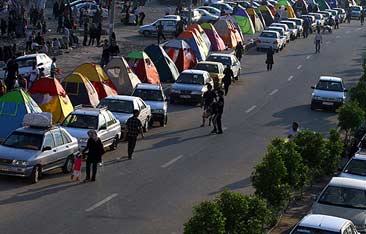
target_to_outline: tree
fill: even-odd
[[[287,177],[286,181],[294,190],[301,189],[305,184],[308,179],[308,168],[303,162],[303,160],[300,154],[296,149],[296,144],[291,141],[279,138],[276,138],[272,140],[270,147],[272,147],[279,152],[280,156],[281,156],[287,170]]]
[[[226,220],[225,225],[225,233],[230,234],[262,234],[262,226],[267,223],[270,219],[271,212],[268,208],[265,200],[256,196],[248,196],[237,193],[232,192],[225,190],[219,197],[217,201],[220,207],[221,211],[224,216]]]
[[[358,102],[362,110],[366,109],[366,83],[364,82],[358,82],[356,86],[350,89],[349,92],[350,100],[353,102]]]
[[[348,146],[348,144],[351,131],[352,132],[359,128],[362,123],[364,120],[365,114],[364,112],[358,103],[359,102],[348,102],[338,109],[338,125],[341,129],[345,131],[345,145]]]
[[[323,136],[318,132],[307,130],[301,130],[294,139],[294,143],[296,144],[296,149],[300,154],[302,158],[305,165],[309,168],[312,180],[315,178],[324,174],[322,167],[324,159],[328,157],[329,151],[327,151],[326,145]]]
[[[225,234],[225,219],[223,215],[220,210],[218,203],[214,201],[204,201],[198,205],[193,207],[193,216],[189,219],[187,223],[184,224],[184,234]]]
[[[326,148],[328,149],[329,153],[327,158],[324,158],[324,162],[322,168],[324,168],[326,174],[331,174],[338,168],[342,155],[344,151],[344,144],[342,140],[341,139],[339,132],[335,129],[331,129],[329,135],[329,137],[326,143]]]
[[[271,208],[275,212],[279,212],[287,203],[290,197],[291,191],[290,186],[287,182],[287,170],[284,163],[282,158],[278,151],[273,148],[274,147],[269,147],[263,161],[256,166],[254,171],[252,180],[253,186],[256,190],[255,194],[261,197],[266,199]]]

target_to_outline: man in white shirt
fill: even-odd
[[[314,42],[316,51],[316,53],[320,53],[320,45],[322,42],[322,34],[321,36],[320,31],[317,31],[317,32],[314,38]]]

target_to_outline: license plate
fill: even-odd
[[[331,106],[334,104],[331,102],[324,102],[321,104]]]
[[[191,96],[189,95],[180,95],[180,98],[191,98]]]

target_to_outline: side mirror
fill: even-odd
[[[49,146],[45,146],[44,148],[43,146],[42,152],[51,150],[53,149]]]
[[[315,86],[311,86],[311,89],[315,89]]]

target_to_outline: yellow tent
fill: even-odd
[[[276,4],[275,7],[277,11],[283,9],[284,7],[287,13],[287,18],[297,18],[295,12],[292,7],[288,2],[287,5],[283,4],[280,4],[283,2],[280,2]]]

